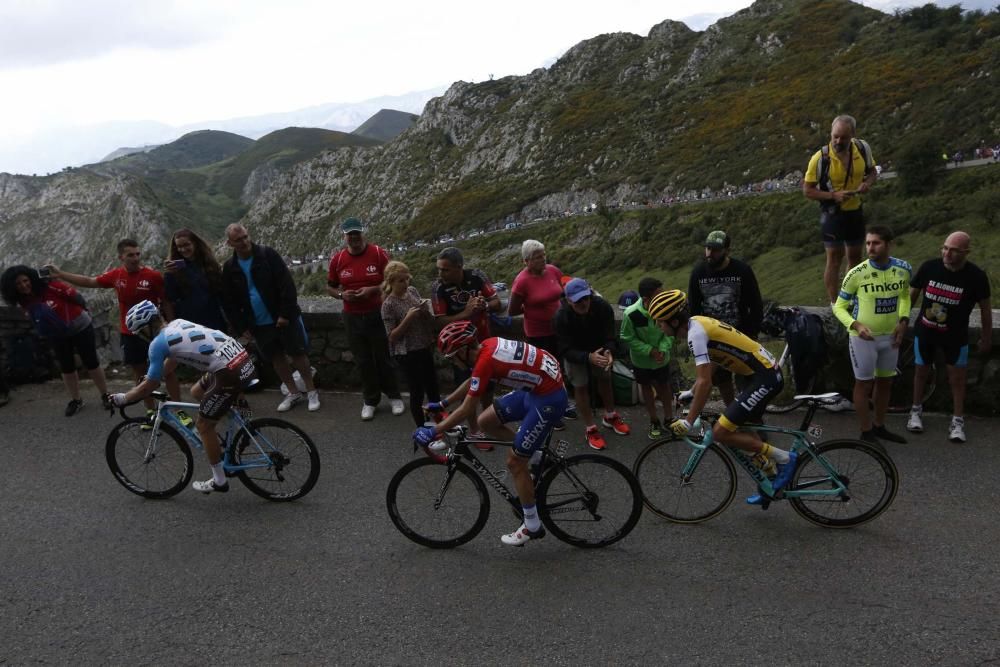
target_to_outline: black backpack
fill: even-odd
[[[34,382],[44,382],[50,379],[50,360],[47,347],[41,344],[37,338],[30,334],[13,334],[6,337],[5,344],[7,355],[7,362],[4,375],[7,382],[14,384],[24,384]]]

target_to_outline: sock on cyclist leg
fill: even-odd
[[[221,460],[219,463],[210,465],[213,476],[213,480],[217,486],[222,486],[226,484],[225,472]]]
[[[534,532],[538,531],[541,527],[541,523],[537,512],[537,508],[535,504],[523,505],[522,508],[524,515],[524,522],[525,526],[529,531]]]
[[[770,444],[765,442],[762,446],[760,453],[780,464],[786,464],[790,461],[789,453]]]

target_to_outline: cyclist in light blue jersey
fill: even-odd
[[[243,387],[255,377],[256,372],[248,353],[238,341],[221,332],[179,318],[165,325],[156,306],[148,300],[134,305],[126,314],[126,326],[133,334],[152,341],[149,347],[149,366],[145,377],[141,383],[127,392],[114,394],[109,398],[117,406],[123,406],[142,399],[154,391],[162,382],[164,363],[168,357],[203,372],[203,376],[191,389],[192,396],[200,402],[196,427],[213,474],[212,478],[204,482],[194,482],[193,488],[203,493],[225,492],[229,489],[223,468],[220,441],[215,429],[218,421],[241,395]]]

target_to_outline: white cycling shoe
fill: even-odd
[[[192,484],[192,488],[195,490],[205,494],[209,494],[213,492],[217,492],[224,493],[229,491],[229,486],[228,482],[220,486],[215,483],[213,478],[202,482],[197,481]]]
[[[521,547],[529,541],[533,539],[540,539],[546,535],[545,531],[542,526],[536,531],[529,531],[523,523],[517,530],[512,533],[501,536],[501,541],[504,545]]]

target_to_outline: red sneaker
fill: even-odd
[[[602,421],[604,426],[613,429],[616,434],[621,435],[628,435],[630,432],[630,427],[617,412],[614,412],[609,414],[605,414]]]
[[[478,451],[489,452],[494,450],[494,445],[487,443],[473,443],[473,445]],[[473,441],[480,439],[486,439],[487,437],[485,433],[481,431],[469,435],[469,439]]]
[[[606,448],[606,443],[602,435],[596,425],[587,427],[586,434],[587,442],[592,449],[598,450],[602,450]]]

